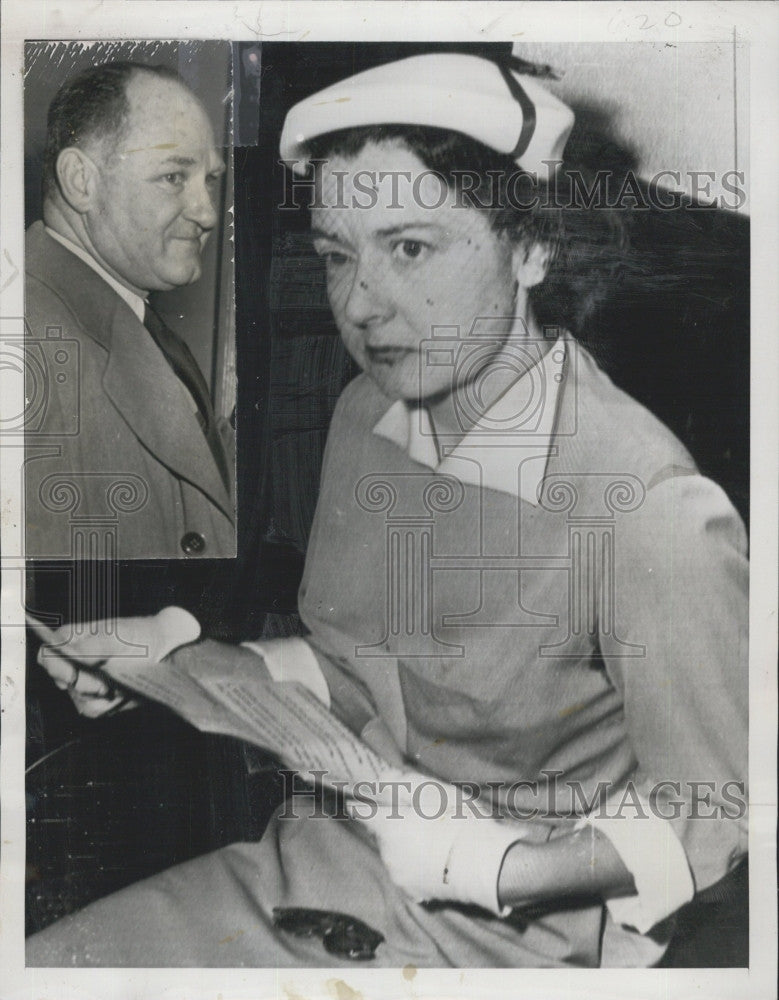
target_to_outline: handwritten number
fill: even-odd
[[[626,26],[631,21],[637,24],[638,30],[644,31],[653,29],[658,26],[656,21],[650,20],[649,14],[643,13],[637,13],[630,16],[628,20],[622,21],[622,24]],[[664,27],[675,28],[682,24],[683,18],[675,11],[669,11],[665,16],[663,22]],[[615,18],[609,22],[609,27],[613,30],[618,30],[619,26],[619,21]]]

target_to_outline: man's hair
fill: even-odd
[[[400,124],[382,124],[337,130],[309,140],[306,151],[311,160],[326,160],[337,155],[352,160],[370,143],[400,143],[416,155],[427,169],[437,174],[458,197],[456,203],[484,213],[495,231],[504,233],[513,243],[542,244],[550,250],[551,263],[545,281],[529,290],[540,323],[562,324],[578,334],[614,287],[628,243],[624,212],[585,209],[577,205],[572,197],[570,176],[562,166],[548,182],[523,171],[510,156],[498,152],[465,134],[435,127]]]
[[[187,86],[177,72],[164,65],[149,65],[127,61],[113,61],[89,68],[65,83],[57,93],[49,108],[47,123],[47,138],[43,162],[42,185],[44,199],[51,196],[57,188],[56,165],[59,154],[64,148],[81,146],[87,141],[101,140],[119,135],[126,123],[130,110],[126,92],[129,81],[138,73],[147,73]]]

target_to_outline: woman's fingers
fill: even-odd
[[[109,698],[113,700],[116,696],[116,689],[102,677],[84,669],[78,671],[78,675],[75,681],[69,688],[72,693],[86,699],[102,699]]]
[[[81,664],[96,666],[105,661],[109,653],[107,642],[106,633],[99,631],[73,634],[72,626],[66,625],[54,631],[48,644],[40,648],[46,651],[45,658],[52,656],[58,656],[70,662],[77,661]],[[42,661],[39,652],[39,662],[48,669]],[[98,625],[103,623],[92,623]]]
[[[67,691],[80,714],[92,718],[137,704],[115,688],[110,679],[97,669],[108,660],[129,657],[136,663],[158,662],[179,646],[194,642],[200,635],[200,626],[196,619],[183,609],[171,606],[152,616],[93,621],[76,626],[68,624],[53,630],[32,616],[27,615],[27,623],[43,643],[38,652],[38,661],[59,689]]]
[[[68,623],[52,631],[31,616],[27,616],[28,623],[45,645],[56,651],[59,655],[88,666],[96,667],[110,657],[127,657],[137,660],[145,659],[157,663],[175,649],[198,639],[200,632],[199,623],[190,613],[176,606],[165,607],[157,615],[99,620],[81,623],[78,627]]]
[[[83,716],[89,718],[98,718],[108,713],[134,707],[138,703],[128,699],[123,695],[114,693],[112,696],[100,697],[80,694],[71,690],[70,695],[76,710]]]
[[[38,661],[59,689],[67,690],[78,712],[86,717],[95,718],[117,709],[127,700],[125,695],[116,691],[107,679],[91,670],[84,668],[49,648],[42,647],[38,655]]]
[[[49,675],[58,688],[62,690],[73,689],[78,680],[79,671],[76,665],[70,660],[54,652],[50,648],[42,646],[38,653],[38,662]]]

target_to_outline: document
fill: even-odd
[[[117,682],[174,710],[201,731],[225,734],[256,744],[273,753],[286,765],[297,770],[325,772],[324,783],[338,782],[346,795],[356,781],[375,781],[389,766],[344,725],[306,688],[298,682],[275,681],[264,677],[261,672],[238,668],[229,677],[220,675],[215,665],[209,664],[207,655],[203,655],[192,668],[168,662],[135,666],[128,662],[106,663],[103,669]]]
[[[108,649],[97,645],[101,622],[83,638],[65,640],[28,614],[28,623],[51,650],[51,655],[69,657],[74,664],[95,661],[93,666],[117,684],[168,707],[201,731],[231,736],[258,745],[275,755],[285,765],[337,788],[348,796],[355,782],[376,782],[390,765],[341,723],[315,695],[299,682],[276,681],[267,676],[253,657],[209,656],[209,643],[194,644],[199,628],[192,617],[178,608],[169,608],[153,618],[125,620],[124,626],[137,641],[135,653],[101,656],[88,654],[88,649]]]

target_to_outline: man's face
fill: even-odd
[[[467,363],[458,365],[453,376],[451,368],[425,365],[421,344],[430,340],[434,326],[456,327],[461,338],[467,338],[475,320],[487,317],[491,335],[508,336],[515,305],[515,279],[512,250],[508,240],[495,234],[484,214],[458,204],[453,192],[444,193],[440,180],[429,175],[414,187],[414,180],[426,171],[422,161],[406,147],[396,141],[369,144],[354,158],[335,157],[322,166],[322,201],[325,206],[312,209],[312,229],[316,251],[326,259],[328,294],[334,317],[348,351],[388,396],[411,401],[441,397],[459,388],[457,371],[467,371]],[[366,175],[360,171],[398,173],[397,191],[388,177],[376,184],[376,205],[365,195]]]
[[[215,149],[211,125],[202,107],[187,90],[174,81],[140,72],[128,82],[127,95],[130,111],[125,128],[116,140],[106,140],[91,154],[97,168],[95,196],[83,219],[90,250],[101,264],[129,287],[137,291],[165,290],[195,282],[201,275],[201,254],[209,232],[216,223],[215,198],[224,166]]]

